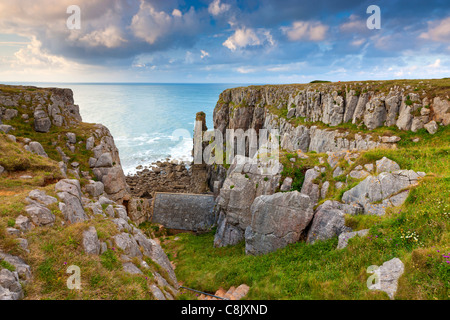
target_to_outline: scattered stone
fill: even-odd
[[[395,294],[397,290],[398,284],[398,280],[404,271],[404,265],[402,261],[396,257],[391,260],[387,261],[383,263],[383,265],[373,271],[378,277],[379,281],[375,281],[375,284],[370,285],[369,288],[371,290],[379,290],[383,291],[387,293],[390,299],[394,299]]]
[[[5,132],[3,133],[8,134],[12,129],[13,131],[13,127],[10,125],[8,125],[0,124],[0,131]]]
[[[21,215],[19,215],[16,219],[15,224],[18,228],[24,232],[25,232],[29,231],[32,227],[32,224],[29,218],[25,216]]]
[[[34,153],[41,156],[48,158],[48,156],[47,154],[40,143],[35,141],[31,142],[30,142],[28,146],[29,146],[30,152]]]
[[[133,274],[142,274],[144,273],[131,262],[126,262],[124,263],[123,264],[123,270],[128,273]]]
[[[286,177],[283,182],[282,186],[280,187],[280,191],[289,191],[291,188],[291,184],[292,186],[293,179],[289,177]]]
[[[91,180],[89,184],[85,186],[87,192],[93,197],[98,197],[104,193],[104,186],[102,182],[95,181]]]
[[[424,125],[425,129],[431,134],[435,134],[436,133],[438,129],[438,125],[437,125],[436,121],[432,120],[434,121],[431,121]]]
[[[52,203],[56,203],[58,200],[55,198],[51,196],[46,195],[45,191],[39,190],[40,189],[36,189],[34,190],[33,190],[29,193],[28,198],[41,204],[45,206],[48,206],[52,204]]]
[[[10,134],[6,135],[6,138],[12,142],[17,142],[17,140],[15,136]]]
[[[372,172],[374,169],[374,165],[372,164],[365,164],[364,167],[367,171]]]
[[[334,178],[339,176],[343,174],[343,172],[342,168],[338,166],[333,172],[333,176]]]
[[[376,167],[377,173],[387,172],[391,172],[395,171],[400,170],[400,166],[395,162],[385,157],[384,156],[381,160],[377,160],[376,163]]]
[[[131,257],[137,257],[142,258],[142,254],[136,241],[132,236],[127,233],[123,232],[113,237],[116,244],[118,248],[123,249],[124,253]]]
[[[381,139],[382,142],[385,143],[395,143],[401,140],[401,138],[397,136],[382,136]]]
[[[329,181],[325,181],[322,186],[321,191],[321,197],[322,199],[326,198],[326,194],[327,195],[330,184],[330,182]]]
[[[98,237],[96,227],[92,226],[87,229],[87,230],[83,232],[83,239],[82,241],[84,250],[86,254],[99,255],[100,253],[100,245]]]
[[[72,144],[75,144],[76,142],[76,134],[74,133],[68,132],[70,133],[66,133],[66,137],[68,138],[68,142]]]
[[[49,226],[53,225],[55,221],[55,217],[49,209],[41,205],[33,204],[26,207],[25,210],[30,216],[34,224],[38,226]]]
[[[17,229],[9,227],[8,228],[7,226],[6,231],[9,235],[18,236],[22,235],[21,234],[21,231]]]
[[[338,244],[337,249],[341,249],[345,248],[348,244],[348,240],[356,236],[358,236],[362,237],[367,235],[369,231],[369,229],[363,229],[363,230],[352,232],[345,232],[340,234],[338,240]]]

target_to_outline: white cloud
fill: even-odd
[[[103,46],[109,48],[115,48],[120,46],[128,41],[122,37],[121,32],[119,28],[112,26],[110,26],[102,30],[96,30],[80,38],[80,41],[86,42],[90,46]]]
[[[328,31],[329,27],[319,22],[294,21],[291,27],[281,27],[281,29],[287,36],[289,40],[294,41],[305,40],[316,41],[320,41],[325,39],[326,33]]]
[[[229,37],[222,45],[226,47],[232,51],[234,51],[239,48],[244,48],[248,46],[257,46],[261,45],[266,44],[272,47],[275,43],[271,34],[269,30],[263,29],[259,29],[253,30],[255,29],[247,28],[243,27],[243,28],[235,30],[234,34]]]
[[[201,59],[203,59],[210,56],[210,54],[204,50],[200,50],[201,52]]]
[[[176,9],[175,8],[172,12],[172,16],[177,17],[182,17],[182,14],[180,10]]]
[[[345,32],[349,32],[364,31],[368,30],[367,28],[366,21],[361,19],[357,16],[352,14],[349,18],[349,21],[344,23],[339,26],[340,31]]]
[[[214,0],[213,3],[212,1],[208,7],[208,11],[211,15],[216,16],[217,16],[229,10],[231,6],[228,4],[220,3],[220,0]]]
[[[435,22],[429,22],[429,27],[427,31],[420,34],[420,38],[431,40],[439,42],[450,42],[450,17],[444,19],[437,23]]]
[[[427,67],[432,68],[437,68],[441,67],[441,61],[440,59],[436,59],[434,63],[427,66]]]
[[[356,39],[351,42],[351,46],[352,45],[356,47],[358,47],[365,43],[366,41],[366,40],[362,38],[360,39]]]
[[[253,73],[257,71],[255,68],[244,67],[240,67],[236,69],[237,72],[243,74]]]

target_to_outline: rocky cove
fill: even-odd
[[[214,129],[224,133],[227,129],[246,130],[277,129],[280,134],[280,168],[271,175],[262,175],[248,153],[236,156],[230,164],[191,164],[188,170],[184,164],[169,160],[155,163],[152,167],[142,168],[134,176],[124,176],[119,154],[110,131],[104,125],[83,123],[70,89],[0,86],[1,141],[0,178],[13,185],[7,189],[21,206],[9,211],[10,203],[3,208],[8,215],[3,222],[2,237],[20,245],[1,246],[0,299],[16,299],[24,297],[22,286],[29,286],[32,297],[40,297],[43,293],[32,285],[32,276],[42,264],[40,238],[53,242],[44,235],[49,231],[61,243],[68,237],[76,239],[71,246],[80,255],[103,261],[108,259],[118,265],[112,273],[124,272],[145,283],[144,298],[149,291],[153,299],[175,299],[179,294],[179,283],[170,260],[153,234],[139,228],[140,224],[152,221],[153,201],[157,192],[204,194],[214,195],[215,201],[209,214],[215,228],[214,247],[234,246],[244,242],[246,254],[257,256],[274,252],[294,243],[303,242],[313,246],[316,242],[339,238],[336,250],[343,250],[351,238],[367,236],[369,229],[354,228],[346,222],[364,216],[382,217],[391,209],[402,205],[429,172],[404,168],[389,157],[403,144],[413,145],[448,130],[450,119],[450,102],[447,87],[429,80],[411,82],[362,82],[244,87],[225,90],[219,97],[213,116]],[[379,271],[386,274],[381,288],[393,299],[398,281],[404,270],[403,262],[396,258],[385,262]],[[207,131],[204,119],[199,115],[202,134]],[[378,153],[369,157],[371,149]],[[66,255],[61,244],[61,255]]]

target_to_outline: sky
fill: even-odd
[[[0,0],[0,82],[126,82],[187,83],[303,83],[315,80],[341,81],[428,78],[450,77],[450,0],[375,1],[345,0],[334,1],[316,0],[194,0]],[[379,21],[379,28],[368,28],[368,22]],[[372,5],[378,6],[380,12],[378,21],[376,12],[368,9]]]

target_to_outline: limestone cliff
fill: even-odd
[[[110,131],[103,125],[82,122],[78,106],[74,104],[73,95],[71,89],[44,88],[0,85],[0,213],[0,300],[33,299],[173,299],[178,293],[178,283],[172,266],[167,256],[150,231],[138,228],[138,224],[147,220],[148,204],[142,199],[131,197],[121,165],[119,154]],[[67,264],[79,267],[81,274],[82,290],[72,291],[60,279],[65,276]],[[45,277],[41,272],[48,269]]]
[[[386,157],[371,164],[361,158],[361,152],[373,149],[397,149],[397,143],[409,135],[410,131],[429,135],[450,124],[450,104],[449,93],[450,79],[439,80],[380,81],[337,83],[322,83],[298,85],[273,85],[228,89],[221,93],[213,114],[214,127],[225,135],[227,129],[253,129],[258,133],[263,129],[277,129],[280,136],[279,144],[285,168],[272,175],[262,177],[252,170],[252,163],[237,168],[235,161],[230,164],[208,166],[209,187],[215,186],[217,197],[216,208],[218,227],[215,237],[215,246],[233,245],[245,239],[247,252],[254,254],[265,253],[286,244],[284,239],[286,230],[280,230],[280,226],[290,224],[285,221],[292,221],[291,207],[278,208],[273,214],[264,209],[264,205],[297,199],[294,207],[306,207],[321,204],[303,225],[301,229],[291,230],[295,236],[293,242],[302,238],[311,243],[338,235],[349,230],[344,223],[344,214],[361,214],[384,215],[386,208],[402,204],[410,192],[405,190],[411,185],[415,185],[426,173],[403,170],[396,164],[385,174],[381,168],[383,163],[390,163]],[[284,197],[276,194],[280,191],[301,191],[305,198],[288,192]],[[336,201],[320,202],[338,197],[342,202]]]

